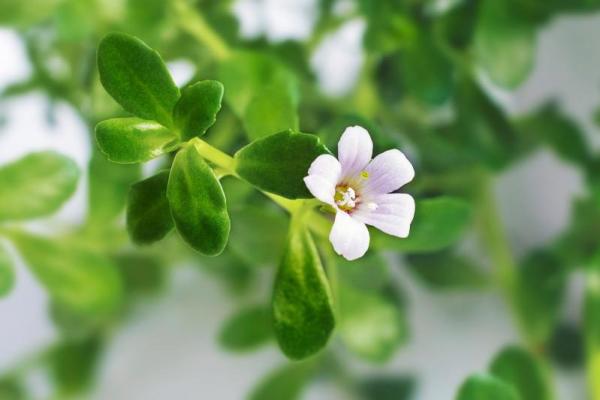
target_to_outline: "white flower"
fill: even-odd
[[[336,211],[335,220],[329,238],[336,252],[349,260],[354,260],[363,256],[367,251],[369,244],[369,233],[365,224],[371,225],[388,234],[403,238],[408,236],[415,209],[414,199],[409,194],[391,193],[412,180],[415,173],[414,168],[402,152],[396,149],[385,151],[372,159],[373,144],[368,132],[360,126],[353,126],[345,130],[338,144],[338,159],[328,154],[317,157],[311,165],[304,181],[310,192],[318,199],[332,206]]]

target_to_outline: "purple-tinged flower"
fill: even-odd
[[[401,151],[394,149],[383,152],[372,159],[373,144],[368,132],[360,126],[347,127],[338,144],[338,159],[331,155],[321,155],[312,162],[304,182],[311,193],[318,199],[332,206],[336,212],[335,220],[329,238],[336,252],[349,260],[354,260],[363,256],[367,251],[370,239],[366,224],[373,226],[388,234],[403,238],[408,236],[415,209],[414,199],[408,194],[392,193],[413,179],[415,172],[413,166]]]

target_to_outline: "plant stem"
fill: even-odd
[[[178,0],[174,2],[174,10],[177,16],[177,22],[182,29],[201,43],[205,45],[212,52],[216,59],[221,61],[231,57],[231,50],[227,44],[210,26],[199,12],[185,0]]]
[[[235,170],[235,159],[229,155],[225,153],[199,138],[195,138],[190,143],[195,146],[201,156],[218,167],[221,176],[230,175],[240,179]],[[330,229],[329,223],[326,218],[311,209],[305,212],[304,218],[311,221],[310,228],[313,232],[322,237],[327,237]],[[296,200],[288,199],[278,195],[261,190],[262,193],[288,212],[292,214],[304,206],[310,206],[310,201],[300,199]]]
[[[479,180],[480,181],[478,198],[480,207],[479,214],[480,221],[481,236],[488,250],[490,258],[492,262],[495,276],[507,304],[512,312],[513,318],[522,336],[531,346],[519,316],[516,301],[516,288],[517,282],[516,267],[509,244],[506,239],[506,234],[500,218],[498,214],[497,205],[494,196],[491,179],[488,175],[484,173]]]

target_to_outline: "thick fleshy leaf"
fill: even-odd
[[[514,387],[498,378],[487,374],[476,374],[469,377],[461,386],[457,395],[456,400],[524,400],[525,398],[520,397]]]
[[[184,142],[194,137],[199,137],[205,134],[206,130],[215,123],[217,114],[221,108],[221,102],[223,97],[224,87],[220,82],[212,80],[206,80],[194,84],[182,90],[181,97],[175,106],[173,116],[176,127],[181,131],[181,137]]]
[[[541,362],[528,352],[518,347],[508,347],[503,350],[495,357],[490,366],[490,371],[494,376],[511,385],[516,389],[521,399],[549,400],[553,398],[548,374]]]
[[[427,252],[444,249],[462,237],[471,220],[471,208],[469,204],[457,198],[447,197],[441,197],[417,201],[415,215],[408,238],[402,239],[387,235],[374,229],[371,230],[371,244],[374,248],[394,250],[413,253]]]
[[[4,297],[10,292],[14,285],[15,281],[15,273],[13,263],[6,251],[4,247],[0,244],[0,298]]]
[[[117,118],[107,120],[99,123],[95,128],[96,140],[102,152],[113,162],[126,164],[131,163],[136,163],[148,161],[165,153],[175,150],[179,145],[179,138],[163,126],[155,122],[136,118]]]
[[[220,344],[228,350],[241,352],[246,351],[253,350],[262,345],[272,338],[273,330],[271,320],[271,315],[269,307],[262,305],[243,308],[237,312],[225,321],[224,325],[220,328],[219,339]]]
[[[167,197],[167,186],[169,179],[169,171],[163,171],[151,177],[132,185],[128,196],[126,217],[127,229],[133,242],[139,244],[147,244],[155,242],[162,239],[165,235],[171,231],[174,225]]]
[[[339,289],[340,295],[340,315],[339,332],[344,343],[348,349],[360,357],[373,362],[385,362],[393,356],[395,351],[406,338],[408,333],[405,319],[400,317],[400,312],[392,302],[376,292],[370,292],[359,290],[347,285],[340,285]]]
[[[325,346],[335,325],[331,294],[326,276],[314,243],[306,228],[297,225],[292,220],[292,225],[288,239],[288,244],[278,271],[275,282],[272,301],[274,326],[275,334],[281,349],[290,359],[303,359],[317,352]]]
[[[473,263],[473,261],[449,251],[443,251],[438,253],[428,254],[415,254],[407,257],[409,270],[426,285],[432,289],[443,290],[457,290],[480,289],[484,287],[489,283],[489,279],[481,268]]]
[[[29,219],[48,215],[58,210],[63,204],[75,191],[79,175],[79,169],[71,159],[54,152],[41,152],[30,154],[10,164],[0,167],[0,221]]]
[[[273,371],[262,380],[252,391],[248,398],[251,400],[299,400],[311,377],[314,374],[316,365],[313,360],[301,362],[296,362],[277,369]]]
[[[511,2],[507,1],[485,0],[480,7],[479,16],[474,38],[474,55],[478,63],[488,74],[495,83],[508,88],[515,88],[526,79],[533,67],[534,62],[536,41],[535,32],[535,27],[532,23],[515,12]]]
[[[549,339],[559,321],[561,308],[563,301],[566,287],[567,271],[563,266],[560,259],[548,252],[538,251],[528,256],[518,268],[517,288],[515,298],[520,320],[530,340],[534,343],[541,346]]]
[[[167,189],[167,196],[173,218],[177,229],[182,238],[194,249],[206,255],[219,255],[224,249],[228,240],[230,229],[230,222],[223,190],[213,171],[202,157],[193,142],[178,152],[172,166]]]
[[[302,179],[308,174],[309,166],[319,155],[328,153],[327,148],[322,144],[317,136],[309,134],[292,132],[288,130],[255,141],[246,146],[236,153],[236,171],[240,177],[261,189],[270,192],[289,198],[310,198],[311,195]]]
[[[73,312],[91,317],[111,315],[121,304],[123,293],[123,288],[121,280],[115,265],[103,255],[90,250],[74,241],[60,240],[53,240],[20,232],[10,232],[10,238],[35,276],[46,288],[53,299]]]
[[[145,119],[154,120],[165,126],[172,126],[172,111],[179,98],[179,92],[159,54],[137,38],[121,33],[111,33],[103,38],[99,45],[98,52],[98,67],[102,84],[109,94],[126,110],[137,116]]]

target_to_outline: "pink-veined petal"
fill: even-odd
[[[303,179],[306,185],[311,194],[321,201],[329,204],[334,205],[334,199],[335,189],[341,174],[341,166],[337,159],[331,155],[325,154],[318,157],[313,161],[309,169],[308,174],[310,174]]]
[[[338,143],[338,158],[342,168],[342,178],[347,179],[352,178],[361,172],[368,164],[372,157],[373,143],[367,130],[359,126],[353,126],[345,129]]]
[[[410,162],[402,152],[396,149],[392,149],[384,152],[374,158],[365,169],[368,174],[368,178],[364,182],[364,195],[374,195],[390,193],[398,189],[413,179],[415,174],[414,168]]]
[[[370,239],[368,230],[365,224],[353,218],[343,211],[338,211],[336,215],[334,224],[330,233],[329,239],[333,246],[335,251],[340,255],[349,260],[354,260],[363,256],[366,252],[368,248]]]
[[[371,225],[380,230],[388,234],[399,237],[404,238],[409,235],[410,227],[415,211],[415,202],[411,195],[400,193],[391,193],[372,197],[368,203],[362,205],[354,212],[353,217],[366,224]]]

